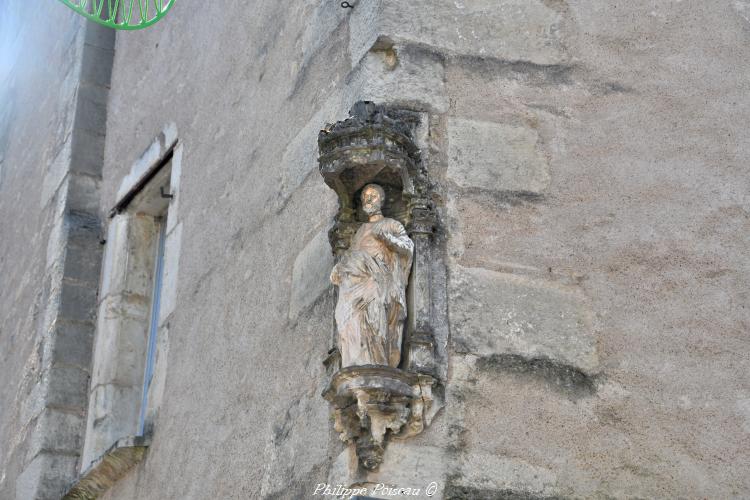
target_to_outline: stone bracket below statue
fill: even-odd
[[[433,377],[404,371],[396,368],[374,365],[346,367],[340,370],[333,376],[329,386],[323,393],[323,397],[333,405],[335,414],[335,430],[340,433],[341,441],[355,444],[357,455],[362,466],[369,470],[375,470],[382,462],[386,443],[389,437],[400,439],[419,434],[429,422],[433,400],[432,388],[436,381]]]

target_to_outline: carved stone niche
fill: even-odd
[[[442,403],[434,396],[441,383],[436,365],[435,344],[432,328],[432,310],[430,264],[436,221],[427,173],[414,140],[415,132],[420,124],[420,115],[412,111],[387,108],[370,102],[358,102],[353,106],[348,119],[327,126],[319,135],[319,167],[324,180],[338,195],[339,207],[329,238],[337,262],[344,258],[359,227],[368,220],[362,210],[360,195],[362,188],[369,184],[379,184],[385,193],[382,215],[402,223],[414,245],[412,265],[406,292],[407,316],[400,360],[398,367],[372,364],[342,367],[336,339],[326,363],[333,372],[330,382],[322,396],[332,404],[335,415],[335,428],[343,441],[355,444],[361,466],[374,471],[382,462],[387,438],[407,438],[422,431]]]

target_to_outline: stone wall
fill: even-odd
[[[310,494],[315,483],[387,482],[422,487],[434,479],[447,497],[516,494],[547,496],[733,496],[749,490],[740,465],[746,462],[747,384],[731,374],[748,366],[742,348],[747,270],[741,253],[748,226],[742,124],[747,118],[747,73],[739,69],[747,56],[747,8],[740,2],[709,6],[702,2],[602,4],[597,2],[425,2],[361,1],[352,10],[327,2],[217,9],[179,4],[168,20],[138,38],[119,38],[110,119],[103,201],[111,197],[127,164],[168,120],[176,121],[185,148],[183,171],[183,249],[164,403],[147,460],[111,492],[110,498],[210,495],[294,498]],[[344,118],[351,103],[363,98],[427,113],[430,134],[421,146],[441,197],[438,201],[449,268],[450,363],[446,408],[420,438],[390,445],[381,472],[364,477],[352,469],[352,456],[337,442],[319,395],[325,378],[321,362],[330,343],[333,299],[324,268],[331,263],[324,236],[335,210],[335,200],[316,173],[316,133],[325,123]],[[131,74],[125,61],[140,60],[145,70]],[[130,112],[135,101],[148,113]]]
[[[0,274],[2,281],[0,304],[0,403],[0,497],[23,499],[58,498],[77,475],[77,464],[83,440],[95,302],[101,257],[98,207],[105,129],[106,104],[114,41],[113,32],[88,24],[59,3],[37,11],[20,1],[9,1],[0,6],[1,57],[0,80],[0,236]]]
[[[118,35],[109,103],[99,218],[106,222],[124,177],[164,127],[174,121],[183,148],[180,187],[181,247],[163,396],[145,459],[108,491],[104,498],[299,498],[311,496],[316,484],[388,484],[422,488],[435,480],[440,498],[657,497],[746,497],[750,403],[746,356],[748,195],[747,138],[750,38],[750,6],[743,0],[730,2],[450,1],[359,0],[351,10],[329,1],[212,4],[183,0],[161,22],[143,32]],[[422,112],[428,128],[419,145],[436,187],[440,242],[447,265],[448,354],[446,404],[426,431],[412,440],[390,443],[380,471],[364,475],[332,429],[328,404],[319,396],[327,379],[323,362],[331,343],[334,297],[326,277],[331,260],[324,236],[336,211],[336,199],[317,173],[317,130],[345,117],[351,104],[365,99]]]

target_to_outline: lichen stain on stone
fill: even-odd
[[[394,70],[398,65],[399,61],[397,53],[394,48],[388,48],[388,49],[381,51],[380,54],[383,59],[384,64],[386,68],[390,71]]]
[[[449,443],[447,449],[449,452],[458,453],[468,448],[468,429],[461,425],[454,423],[449,425],[448,432]]]

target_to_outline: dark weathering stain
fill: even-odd
[[[590,375],[572,366],[553,361],[547,358],[535,358],[529,359],[513,354],[503,354],[477,359],[477,368],[481,370],[515,374],[523,376],[540,378],[554,389],[572,398],[579,398],[593,395],[596,391],[596,376]]]
[[[529,203],[538,203],[544,200],[544,196],[538,193],[526,191],[496,191],[494,195],[498,202],[512,206],[516,206]]]
[[[616,82],[606,82],[603,86],[604,90],[604,94],[623,93],[633,93],[636,91],[631,87],[626,86]]]
[[[291,100],[301,94],[306,84],[315,79],[314,75],[320,76],[331,70],[331,66],[336,64],[341,61],[346,59],[345,49],[342,47],[348,47],[348,34],[346,18],[342,18],[338,25],[328,36],[327,40],[312,53],[308,57],[303,59],[300,67],[294,79],[292,88],[287,96],[287,100]]]
[[[462,189],[467,194],[478,195],[499,208],[506,208],[539,204],[545,201],[546,197],[542,194],[529,191],[517,190],[508,190],[498,191],[472,187]]]
[[[473,70],[483,77],[491,79],[502,77],[520,81],[533,86],[546,86],[569,85],[574,84],[573,74],[577,67],[569,64],[538,64],[527,61],[513,61],[494,58],[462,55],[455,58],[456,63],[460,66]]]
[[[507,489],[499,489],[481,488],[456,484],[462,478],[462,474],[454,473],[447,478],[446,485],[443,495],[446,500],[563,500],[565,497],[538,495],[530,492]]]
[[[66,221],[69,227],[69,238],[71,243],[76,243],[85,247],[88,243],[100,241],[100,234],[101,228],[99,218],[95,215],[85,212],[76,210],[72,210],[67,214]]]
[[[273,430],[273,443],[278,446],[283,442],[287,440],[292,430],[294,423],[293,413],[295,415],[300,404],[300,399],[296,397],[286,411],[281,423],[274,425]]]
[[[542,496],[527,492],[505,489],[501,490],[483,489],[449,484],[444,491],[444,498],[447,500],[556,500],[561,499],[564,497],[550,496]]]

